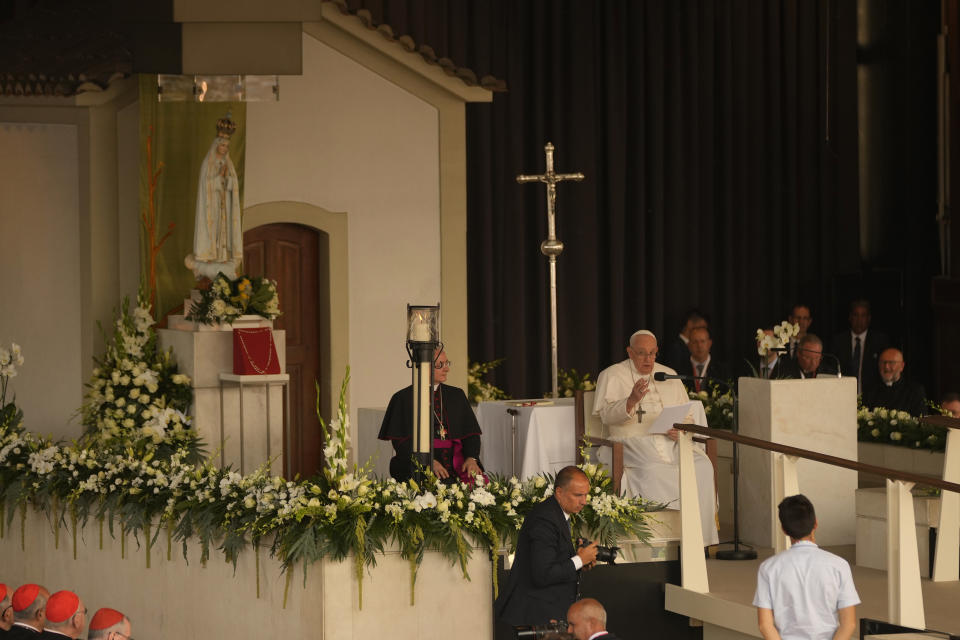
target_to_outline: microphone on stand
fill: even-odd
[[[823,353],[822,356],[828,356],[833,359],[836,363],[837,367],[836,376],[838,378],[842,378],[841,365],[839,358],[835,355],[831,353]]]
[[[662,381],[678,379],[681,380],[687,380],[704,379],[704,377],[699,377],[680,374],[669,374],[663,371],[659,371],[654,373],[653,377],[655,381]]]

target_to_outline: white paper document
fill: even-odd
[[[660,415],[649,428],[648,434],[666,434],[676,423],[693,424],[705,423],[705,419],[697,420],[697,417],[705,415],[704,410],[700,401],[691,401],[678,405],[664,407]]]

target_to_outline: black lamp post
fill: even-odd
[[[413,410],[412,421],[413,476],[420,481],[423,475],[423,471],[432,469],[432,449],[433,439],[432,428],[433,406],[432,377],[434,365],[434,354],[441,345],[439,330],[439,309],[439,303],[434,306],[417,306],[407,304],[407,347],[412,373]]]

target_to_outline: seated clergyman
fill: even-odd
[[[623,441],[625,469],[621,487],[630,495],[639,495],[647,499],[668,503],[675,509],[679,498],[678,448],[676,443],[680,432],[674,428],[666,434],[648,434],[650,428],[666,406],[680,405],[690,401],[684,386],[678,379],[654,381],[654,374],[658,372],[674,375],[675,370],[655,362],[658,351],[657,340],[653,332],[642,330],[632,334],[627,350],[628,359],[608,367],[598,377],[593,413],[608,427],[610,439]],[[717,544],[716,511],[716,497],[712,464],[700,447],[696,447],[694,456],[704,541],[705,545]]]
[[[475,475],[483,472],[479,458],[481,446],[481,430],[475,415],[462,389],[444,384],[451,365],[444,351],[438,350],[434,357],[433,370],[433,410],[432,421],[434,455],[433,471],[439,479],[452,482],[458,480],[470,483]],[[394,394],[389,403],[380,430],[379,439],[391,441],[395,454],[390,463],[390,473],[396,480],[405,481],[411,477],[413,470],[412,466],[413,392],[411,385]]]

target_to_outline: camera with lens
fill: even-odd
[[[599,562],[614,564],[617,557],[618,552],[620,548],[615,546],[611,547],[602,546],[598,545],[596,560]],[[592,541],[581,538],[579,546],[581,548],[591,545]]]
[[[568,623],[563,619],[541,625],[527,626],[514,626],[515,636],[517,640],[541,640],[553,634],[567,635]]]

